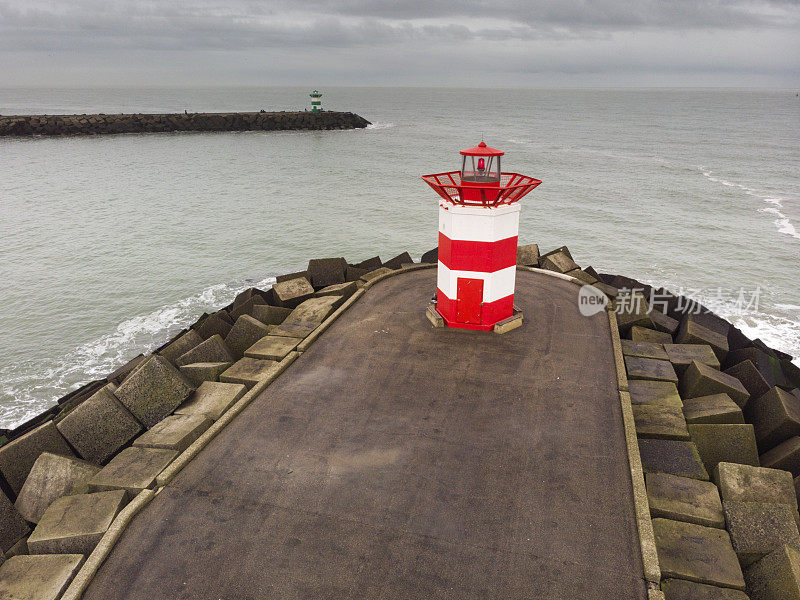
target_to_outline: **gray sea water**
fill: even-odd
[[[580,265],[631,276],[693,295],[776,348],[800,355],[800,100],[794,92],[762,90],[509,90],[341,88],[323,90],[325,108],[356,111],[374,124],[366,130],[323,132],[184,133],[0,140],[0,426],[13,426],[38,412],[81,383],[103,375],[132,356],[152,348],[208,310],[228,303],[241,288],[270,285],[273,275],[303,268],[309,258],[342,255],[354,262],[379,253],[385,260],[407,249],[417,259],[437,241],[437,198],[418,176],[459,168],[458,150],[481,140],[506,151],[503,169],[532,175],[545,182],[524,199],[519,239],[549,249],[566,243]],[[309,105],[306,88],[217,88],[213,89],[0,89],[0,114],[270,110],[295,110]],[[736,302],[743,288],[748,307]]]

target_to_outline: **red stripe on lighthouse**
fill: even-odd
[[[456,326],[460,328],[476,330],[488,331],[493,328],[495,323],[512,315],[513,313],[513,294],[495,301],[482,304],[482,316],[480,324],[476,324],[459,322],[457,315],[457,299],[450,299],[441,289],[437,289],[437,310],[444,319],[448,326]]]
[[[452,240],[439,231],[438,260],[450,270],[473,271],[490,273],[516,265],[518,236],[511,237],[493,242],[487,242],[464,240]]]

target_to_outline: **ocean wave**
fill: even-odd
[[[366,129],[371,130],[378,130],[392,128],[396,126],[393,122],[379,122],[377,123],[372,123],[367,126]]]
[[[796,239],[800,239],[800,235],[788,216],[782,212],[784,198],[761,192],[755,189],[739,183],[733,182],[717,177],[703,166],[697,166],[704,177],[710,181],[724,186],[738,189],[751,196],[759,199],[771,205],[757,210],[760,213],[770,214],[776,217],[773,222],[779,233],[791,236]]]
[[[145,314],[136,316],[119,324],[114,331],[77,347],[58,359],[34,360],[7,365],[0,372],[0,398],[13,399],[13,403],[4,404],[0,422],[1,427],[14,427],[44,410],[66,393],[90,381],[101,378],[137,354],[149,352],[161,345],[172,335],[191,324],[204,312],[210,312],[230,303],[238,293],[250,287],[268,288],[276,281],[272,276],[259,281],[245,280],[227,284],[217,284],[198,293]]]

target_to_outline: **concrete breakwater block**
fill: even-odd
[[[639,439],[638,443],[644,473],[664,473],[701,480],[709,481],[709,475],[701,459],[697,448],[693,442],[670,440],[648,439]]]
[[[596,278],[585,271],[580,269],[575,269],[565,274],[569,276],[591,285],[594,285],[599,282]]]
[[[757,502],[724,501],[723,505],[727,526],[734,549],[742,566],[746,567],[783,545],[787,545],[800,550],[800,535],[798,531],[796,519],[790,508],[786,505]]]
[[[145,355],[140,354],[135,357],[120,367],[115,370],[106,377],[106,382],[118,385],[136,368],[146,359]]]
[[[342,302],[343,298],[339,296],[325,296],[309,299],[297,306],[283,322],[271,331],[271,335],[296,338],[304,338],[320,325],[333,311]]]
[[[796,436],[789,439],[770,450],[760,455],[759,459],[762,467],[786,470],[796,477],[800,476],[800,437]]]
[[[360,277],[360,281],[367,283],[372,280],[383,276],[392,272],[392,269],[386,267],[382,267],[371,271],[369,271]]]
[[[655,518],[659,517],[711,527],[725,528],[725,521],[722,504],[717,487],[711,482],[661,473],[648,473],[646,477],[646,486],[651,515]]]
[[[220,335],[224,340],[232,326],[229,322],[222,317],[220,313],[225,313],[227,316],[227,311],[220,311],[209,315],[199,323],[195,330],[202,339],[206,340],[215,335]]]
[[[136,447],[132,446],[124,450],[117,455],[99,472],[89,482],[89,488],[94,491],[125,490],[133,497],[144,489],[150,489],[154,487],[156,478],[179,453],[175,451],[166,449]]]
[[[798,504],[792,475],[788,471],[731,463],[720,462],[714,473],[714,480],[718,485],[723,501],[758,502],[780,504],[788,506],[797,520]]]
[[[396,270],[401,268],[405,265],[413,263],[413,259],[408,252],[402,252],[402,253],[383,263],[382,267],[387,268],[392,270]]]
[[[421,263],[430,264],[436,264],[438,261],[438,246],[422,254],[421,259]],[[537,257],[536,264],[531,264],[526,266],[538,266],[538,245],[534,244],[531,246],[536,246],[536,253]],[[519,261],[519,246],[518,248],[518,260],[517,264],[522,264]]]
[[[659,518],[652,520],[662,577],[672,577],[695,582],[742,590],[746,588],[741,568],[727,532],[721,529]]]
[[[767,393],[771,389],[769,384],[751,360],[746,360],[726,369],[724,372],[738,379],[744,386],[752,398],[757,398]]]
[[[684,399],[683,410],[687,423],[691,424],[714,423],[746,423],[741,409],[727,394],[713,394],[713,395]]]
[[[53,421],[49,421],[0,447],[0,471],[15,494],[19,493],[36,459],[44,452],[48,452],[65,456],[73,456],[73,452],[58,431]]]
[[[724,361],[728,352],[727,334],[718,333],[700,324],[694,315],[689,315],[682,322],[675,337],[675,341],[680,344],[690,344],[709,345],[712,349],[720,362]]]
[[[316,289],[320,289],[328,286],[345,282],[345,274],[348,264],[344,258],[325,258],[323,259],[311,259],[308,264],[307,271],[309,275],[312,286]]]
[[[247,357],[241,359],[235,363],[220,376],[220,381],[226,383],[243,384],[249,389],[260,381],[270,376],[278,363],[277,361],[257,359]]]
[[[751,346],[730,351],[725,363],[727,367],[734,366],[746,360],[750,360],[756,367],[770,387],[777,385],[781,385],[785,383],[785,378],[780,360],[759,348]]]
[[[712,348],[708,345],[704,344],[665,344],[664,349],[667,355],[668,359],[672,364],[678,374],[683,374],[692,362],[695,361],[718,370],[720,367],[720,363]]]
[[[682,580],[669,578],[662,581],[661,588],[665,595],[665,600],[751,600],[744,592],[737,590]]]
[[[117,390],[115,395],[126,408],[147,428],[151,427],[173,411],[195,390],[186,379],[174,366],[161,356],[153,355],[138,368]]]
[[[685,440],[690,440],[685,419],[681,407],[677,406],[650,404],[638,404],[632,406],[637,436],[643,438]]]
[[[383,266],[383,262],[379,256],[375,256],[364,260],[360,262],[349,265],[350,267],[367,271],[367,272],[381,268]]]
[[[167,417],[133,441],[133,446],[139,447],[160,448],[182,452],[210,427],[213,421],[203,415],[177,414]]]
[[[226,345],[230,349],[229,360],[237,360],[243,357],[246,350],[251,347],[254,343],[268,334],[269,330],[268,326],[248,315],[242,315],[237,320],[225,341]]]
[[[76,458],[66,457],[45,452],[41,454],[34,464],[17,498],[15,505],[20,514],[28,521],[37,523],[50,505],[56,500],[64,496],[88,492],[88,480],[99,471],[100,467]]]
[[[64,497],[55,501],[45,512],[28,540],[28,548],[32,554],[78,554],[89,555],[110,525],[113,520],[126,504],[126,493],[122,490],[83,494]]]
[[[614,308],[617,315],[617,320],[619,328],[622,333],[629,331],[634,326],[646,328],[654,330],[654,325],[651,316],[651,309],[644,295],[640,292],[625,291],[620,293],[614,300]],[[654,341],[658,343],[664,343],[657,339],[641,341]],[[671,335],[668,342],[672,341]],[[666,338],[662,335],[661,340]]]
[[[133,415],[120,403],[115,395],[107,387],[102,389],[71,411],[57,423],[58,430],[83,459],[96,464],[103,464],[131,440],[142,431],[142,427]]]
[[[630,379],[639,379],[657,381],[664,381],[678,384],[678,378],[670,362],[665,360],[658,360],[638,357],[626,356],[625,361],[628,377]]]
[[[309,280],[303,277],[289,280],[276,282],[272,288],[276,301],[279,306],[293,308],[314,295],[314,289]]]
[[[664,344],[671,344],[673,340],[672,336],[668,333],[656,330],[649,327],[635,325],[630,328],[628,334],[630,339],[634,341]]]
[[[236,384],[206,381],[199,386],[194,395],[176,410],[174,414],[193,415],[199,415],[207,417],[215,421],[221,417],[234,403],[246,393],[247,387],[241,384]]]
[[[538,244],[529,244],[525,245],[518,245],[517,250],[517,257],[516,264],[519,265],[533,267],[539,267],[540,253]],[[434,263],[438,262],[438,248],[434,251],[429,251],[434,254],[425,253],[422,257],[422,262]]]
[[[4,493],[0,489],[0,557],[4,553],[8,552],[12,547],[28,534],[29,528],[27,523]]]
[[[258,295],[254,295],[239,305],[232,308],[229,312],[231,318],[234,322],[244,315],[248,315],[252,316],[256,306],[262,306],[268,304],[262,296]]]
[[[653,404],[682,407],[683,405],[676,385],[672,382],[641,380],[631,380],[629,383],[629,391],[632,404]]]
[[[275,335],[267,335],[258,341],[245,352],[245,357],[260,359],[279,361],[283,359],[289,352],[295,349],[302,339]]]
[[[0,598],[11,600],[58,600],[62,595],[84,562],[84,556],[80,554],[59,554],[55,555],[14,556],[0,566]]]
[[[223,339],[219,334],[215,334],[179,357],[173,363],[179,367],[189,364],[196,363],[230,362],[234,362],[234,357]]]
[[[674,336],[679,327],[679,321],[670,317],[659,310],[654,308],[651,312],[650,315],[654,328],[659,331],[669,334],[670,336]]]
[[[669,360],[663,344],[648,342],[638,342],[622,338],[621,342],[623,354],[625,356],[648,358],[659,360]]]
[[[682,376],[679,387],[683,398],[690,398],[725,393],[742,408],[746,405],[750,397],[749,393],[739,380],[732,376],[724,373],[697,361],[693,360]]]
[[[744,412],[749,422],[753,424],[758,445],[761,450],[765,451],[794,436],[800,435],[800,399],[776,386],[760,397],[751,399]]]
[[[170,363],[175,364],[178,358],[199,344],[203,342],[203,338],[199,335],[197,331],[191,329],[157,352],[162,356],[167,359]]]
[[[748,567],[744,574],[751,600],[800,600],[800,551],[784,544]]]
[[[692,424],[687,426],[692,440],[695,444],[702,460],[708,472],[712,474],[719,462],[728,462],[755,466],[759,466],[759,459],[752,424]]]
[[[357,283],[353,281],[331,285],[323,288],[315,292],[315,297],[330,296],[339,296],[345,299],[350,297],[357,291],[358,287]]]
[[[288,315],[293,311],[289,308],[279,307],[268,305],[259,305],[254,308],[253,317],[267,326],[271,324],[277,325],[283,322]]]
[[[229,362],[205,362],[188,364],[180,367],[180,371],[193,386],[198,387],[205,381],[218,381],[220,374],[233,364],[233,361]]]
[[[541,257],[539,263],[542,268],[564,274],[576,269],[580,269],[580,267],[566,252],[553,252],[555,253],[545,255]]]

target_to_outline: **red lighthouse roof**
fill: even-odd
[[[478,146],[466,149],[460,151],[460,154],[466,156],[504,156],[504,151],[489,147],[482,141]]]

